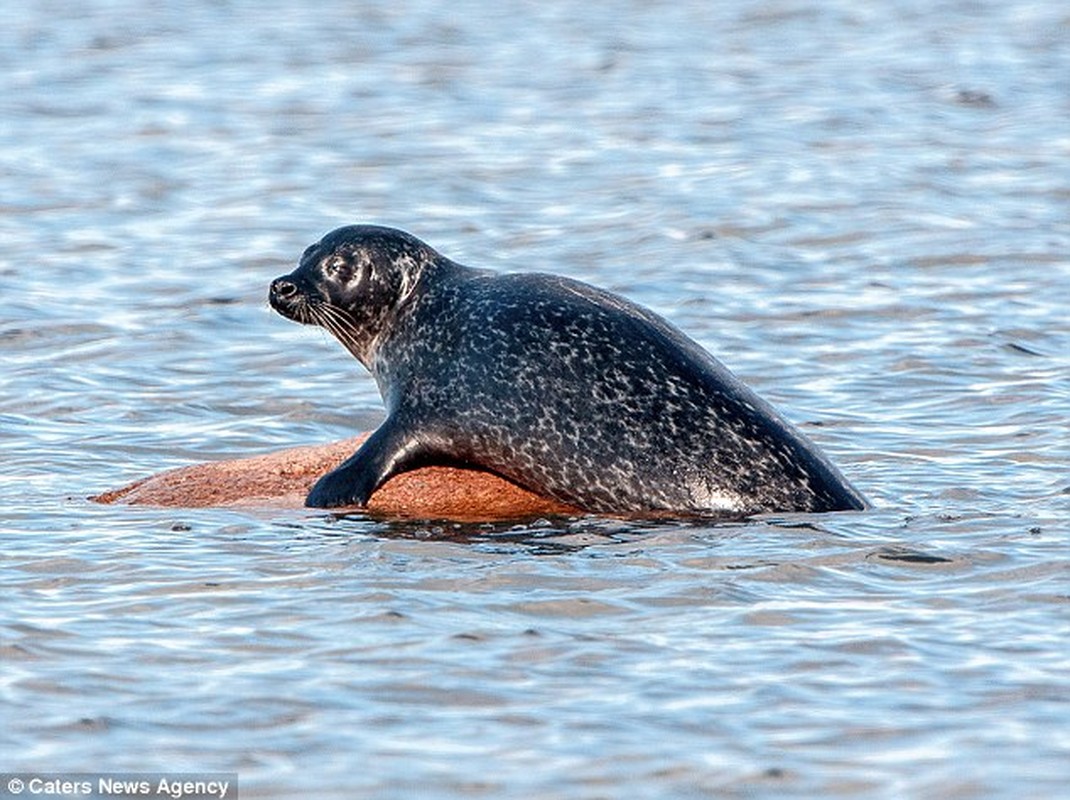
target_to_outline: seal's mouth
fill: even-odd
[[[269,292],[269,302],[273,309],[285,317],[302,324],[319,326],[325,329],[358,359],[363,360],[363,352],[366,338],[357,322],[348,311],[331,303],[307,294],[290,278],[282,277],[272,282]]]

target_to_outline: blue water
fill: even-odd
[[[243,797],[693,797],[1056,798],[1070,781],[1070,88],[1070,12],[1053,2],[743,2],[683,3],[190,2],[151,8],[129,0],[7,4],[0,57],[0,771],[237,771]],[[98,507],[86,496],[172,466],[342,438],[375,426],[382,414],[374,383],[333,340],[269,312],[265,287],[326,230],[355,220],[398,225],[470,265],[559,272],[619,291],[671,318],[801,426],[877,505],[865,514],[772,517],[734,526],[644,525],[592,518],[477,527],[332,517],[318,513]]]

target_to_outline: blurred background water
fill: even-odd
[[[636,3],[370,1],[141,3],[130,0],[15,0],[5,5],[0,40],[0,543],[0,770],[239,771],[243,797],[1065,797],[1070,776],[1070,422],[1070,9],[1040,0]],[[335,342],[269,312],[265,287],[326,230],[355,220],[398,225],[470,265],[563,273],[622,292],[681,326],[805,429],[878,506],[864,515],[782,516],[729,526],[641,525],[593,518],[477,526],[406,523],[308,513],[96,507],[85,496],[175,465],[337,439],[376,426],[382,412],[373,382]]]

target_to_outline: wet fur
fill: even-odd
[[[665,320],[619,296],[567,278],[544,274],[499,274],[457,265],[407,233],[373,226],[350,226],[333,232],[306,251],[296,271],[272,283],[271,305],[295,321],[323,326],[373,373],[389,413],[385,422],[349,460],[319,480],[306,499],[309,506],[365,505],[373,492],[393,474],[431,464],[470,464],[498,473],[539,494],[594,512],[638,513],[663,512],[742,515],[775,511],[826,511],[864,508],[865,501],[808,440],[698,345]]]

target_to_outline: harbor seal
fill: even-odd
[[[538,273],[501,274],[457,264],[408,233],[371,224],[340,227],[306,249],[295,271],[272,282],[268,299],[274,310],[297,322],[322,326],[372,373],[387,410],[387,419],[352,456],[317,481],[305,500],[308,507],[366,506],[373,492],[393,475],[426,465],[473,465],[498,474],[535,493],[593,513],[745,516],[765,512],[817,512],[864,509],[866,501],[807,439],[711,355],[667,321],[620,296],[565,277]]]

